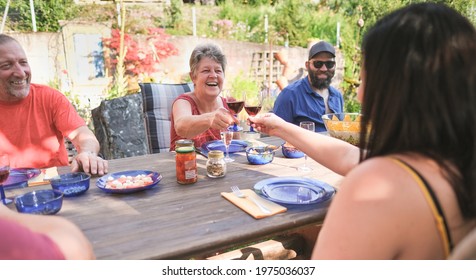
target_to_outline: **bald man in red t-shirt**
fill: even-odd
[[[63,137],[69,138],[78,151],[71,164],[72,171],[82,170],[88,173],[102,175],[107,173],[108,163],[98,156],[99,144],[95,136],[85,123],[65,96],[58,91],[46,86],[31,84],[31,70],[24,50],[16,40],[8,35],[0,34],[0,153],[7,153],[11,159],[11,168],[44,168],[68,165],[68,159]]]

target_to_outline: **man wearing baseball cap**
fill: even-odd
[[[310,50],[308,60],[304,63],[309,75],[294,82],[283,89],[279,94],[274,104],[273,112],[288,122],[294,123],[296,125],[303,121],[313,121],[315,124],[315,132],[322,132],[326,130],[321,116],[327,113],[342,113],[344,103],[342,93],[338,90],[330,85],[335,73],[335,50],[332,45],[324,41],[320,41],[312,46]]]

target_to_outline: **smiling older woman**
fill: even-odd
[[[213,44],[203,44],[196,47],[193,51],[190,58],[190,76],[194,84],[194,91],[180,95],[173,103],[171,119],[171,137],[170,150],[175,150],[175,141],[182,139],[192,139],[196,147],[200,147],[204,143],[211,140],[221,140],[220,131],[238,121],[229,111],[225,100],[220,94],[222,90],[225,79],[226,58],[219,47]]]

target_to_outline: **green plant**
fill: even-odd
[[[253,6],[247,5],[240,3],[235,3],[231,0],[228,0],[219,5],[219,11],[217,17],[220,19],[227,19],[232,21],[237,27],[238,23],[244,27],[241,27],[241,31],[248,33],[246,36],[239,36],[245,38],[248,40],[254,41],[254,33],[261,31],[260,29],[263,29],[264,19],[264,15],[271,12],[273,8],[268,6]]]
[[[266,35],[264,31],[264,17],[268,14],[268,39],[275,45],[283,45],[307,47],[308,39],[313,38],[323,39],[335,44],[337,43],[336,26],[340,23],[340,49],[345,60],[344,81],[341,86],[344,92],[346,107],[353,111],[361,109],[355,98],[359,78],[360,66],[360,44],[364,33],[379,18],[393,10],[411,3],[421,2],[426,0],[397,0],[393,1],[371,0],[337,0],[315,1],[293,0],[216,0],[216,7],[205,5],[185,4],[180,0],[171,0],[169,5],[148,6],[145,10],[143,5],[129,5],[125,15],[129,19],[125,23],[126,34],[150,34],[149,26],[161,26],[167,30],[167,34],[180,35],[192,35],[192,6],[196,11],[197,35],[201,37],[218,38],[263,43]],[[109,22],[113,28],[118,28],[116,7],[114,3],[97,5],[98,4],[76,5],[73,0],[35,0],[36,19],[39,31],[60,31],[59,21],[75,18],[92,22]],[[11,1],[7,24],[7,29],[18,31],[31,31],[31,15],[28,1]],[[132,58],[136,64],[126,62],[132,56],[135,47],[126,45],[128,50],[125,58],[125,75],[133,76],[140,72],[148,73],[146,69],[152,65],[144,60],[139,62],[138,58]],[[461,0],[434,0],[448,5],[456,9],[476,23],[476,15],[471,8],[475,1]],[[0,0],[0,10],[4,10],[7,0]],[[167,42],[165,37],[157,37],[159,41]],[[112,61],[113,69],[116,62]],[[111,67],[111,73],[115,73]]]
[[[170,36],[161,28],[148,28],[148,35],[144,44],[140,44],[131,34],[124,34],[122,40],[121,38],[121,30],[113,29],[111,32],[111,38],[104,38],[103,41],[104,45],[109,51],[109,57],[108,57],[113,73],[116,66],[119,61],[121,41],[123,40],[124,47],[127,51],[124,56],[125,75],[132,76],[149,75],[157,71],[158,66],[162,60],[170,56],[178,54],[178,50],[174,45],[167,41]]]
[[[48,1],[42,0],[44,1],[34,1],[34,7],[37,31],[44,32],[56,32],[60,30],[60,20],[67,20],[72,19],[78,14],[78,7],[73,0],[62,0]],[[6,24],[7,29],[23,32],[31,32],[33,29],[32,22],[32,18],[29,1],[10,1],[10,4],[8,14],[8,24]],[[3,12],[5,9],[7,0],[0,0],[0,8]]]
[[[230,83],[230,89],[232,93],[232,96],[238,99],[242,99],[242,95],[245,94],[250,97],[257,94],[260,90],[260,86],[258,82],[254,81],[241,71],[240,71],[238,75],[236,75],[232,81]]]
[[[171,55],[175,55],[179,52],[175,46],[167,41],[169,37],[162,28],[148,28],[148,35],[146,45],[142,46],[130,35],[125,32],[126,9],[121,0],[121,22],[120,29],[111,29],[111,38],[103,38],[103,45],[108,50],[106,60],[113,74],[113,78],[106,95],[107,99],[115,98],[127,95],[130,82],[138,78],[145,78],[156,71],[159,63],[164,59]]]
[[[171,0],[169,5],[164,8],[164,10],[166,17],[164,17],[165,21],[167,27],[178,28],[182,20],[182,14],[183,4],[182,0]]]
[[[272,24],[277,32],[281,34],[288,34],[289,45],[306,47],[308,38],[315,37],[314,34],[310,33],[309,27],[311,26],[312,21],[318,20],[318,17],[314,17],[312,13],[309,12],[313,10],[313,5],[308,3],[304,3],[300,0],[283,0],[277,4],[275,13],[270,16]]]
[[[231,38],[233,26],[233,22],[230,20],[224,19],[221,19],[213,21],[212,26],[212,30],[216,32],[216,37],[218,38],[222,38],[226,39]]]

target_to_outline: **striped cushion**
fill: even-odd
[[[150,153],[168,152],[170,147],[170,120],[172,105],[173,101],[180,95],[187,92],[193,91],[193,83],[173,84],[145,83],[139,83],[143,100],[143,104],[145,121],[148,138]]]

